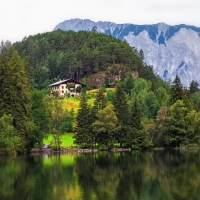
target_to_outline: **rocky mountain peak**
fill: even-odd
[[[96,26],[98,32],[102,32],[122,40],[126,39],[130,46],[134,47],[139,50],[142,49],[144,53],[145,61],[148,65],[152,65],[155,73],[157,74],[162,78],[167,81],[172,81],[175,77],[177,73],[185,86],[189,86],[189,85],[192,80],[196,80],[200,85],[200,28],[194,26],[190,26],[182,24],[173,26],[168,25],[162,22],[157,24],[148,25],[122,24],[118,24],[111,22],[95,22],[88,19],[83,20],[81,19],[70,19],[72,20],[67,20],[57,25],[54,29],[71,30],[77,31],[84,30],[91,31],[94,26]]]

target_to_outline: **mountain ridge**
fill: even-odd
[[[177,73],[182,80],[183,85],[188,86],[192,80],[196,80],[200,85],[200,28],[198,27],[183,24],[171,26],[162,22],[156,24],[148,25],[136,25],[128,23],[122,24],[117,24],[113,22],[103,21],[94,22],[94,21],[87,19],[84,20],[76,18],[77,19],[66,20],[58,24],[54,29],[55,30],[59,29],[64,30],[71,30],[76,31],[84,30],[91,31],[96,26],[98,32],[104,33],[108,35],[111,35],[116,38],[122,40],[126,40],[130,46],[135,47],[138,51],[142,49],[144,53],[144,61],[149,65],[153,66],[154,72],[166,81],[170,81],[172,82]]]

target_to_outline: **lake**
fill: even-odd
[[[182,151],[174,150],[168,151],[157,151],[143,152],[139,151],[114,153],[110,152],[106,152],[81,154],[51,154],[35,155],[12,157],[0,157],[0,199],[3,200],[90,200],[196,200],[200,199],[200,150],[194,150]]]

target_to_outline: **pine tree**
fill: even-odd
[[[28,80],[28,76],[26,72],[25,66],[21,59],[16,51],[13,54],[11,59],[9,60],[3,56],[0,57],[0,83],[1,87],[0,94],[0,116],[6,115],[10,114],[13,118],[13,125],[17,131],[18,136],[20,137],[21,143],[21,150],[29,147],[31,126],[31,105],[30,80]]]
[[[32,114],[33,120],[35,125],[31,135],[32,139],[31,140],[32,144],[38,142],[38,144],[41,144],[43,139],[48,132],[50,127],[50,118],[48,115],[46,106],[44,98],[44,95],[42,91],[34,90],[32,93]]]
[[[140,107],[139,109],[138,99],[136,95],[134,95],[134,99],[133,104],[131,107],[131,127],[137,129],[137,130],[141,130],[142,129],[141,114]]]
[[[143,144],[144,134],[142,123],[141,116],[142,118],[141,113],[138,102],[138,98],[137,97],[135,93],[134,98],[133,105],[131,107],[130,125],[131,129],[130,136],[131,140],[130,145],[132,148],[138,148],[142,147]]]
[[[192,82],[190,84],[189,89],[189,93],[190,95],[194,93],[199,91],[198,85],[199,87],[199,85],[197,81],[192,80]]]
[[[177,74],[176,76],[171,87],[170,96],[171,100],[171,104],[173,104],[178,100],[182,100],[183,98],[183,87],[181,83],[180,79]]]
[[[84,95],[81,98],[81,99],[77,116],[77,120],[75,129],[77,133],[76,132],[75,139],[75,144],[79,145],[83,148],[89,147],[93,146],[94,139],[93,137],[93,133],[91,130],[91,120],[90,122],[91,116],[91,110],[88,105],[87,102],[87,100]]]
[[[122,88],[122,87],[119,83],[116,88],[116,93],[114,101],[114,105],[116,113],[116,115],[118,119],[119,125],[121,128],[118,133],[117,141],[120,143],[120,146],[123,146],[123,143],[126,143],[128,130],[129,128],[129,122],[130,116],[128,107],[128,103],[127,99],[126,94]]]
[[[107,103],[107,100],[103,91],[102,88],[100,88],[97,93],[96,96],[94,104],[97,110],[101,110],[105,108]]]

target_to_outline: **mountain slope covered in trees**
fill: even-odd
[[[20,42],[15,43],[9,48],[7,48],[7,52],[15,50],[19,52],[21,58],[27,62],[27,65],[31,66],[30,71],[35,82],[36,88],[41,89],[48,85],[52,82],[59,79],[70,78],[80,80],[83,78],[99,72],[109,70],[111,74],[117,71],[123,76],[128,71],[135,71],[139,72],[139,76],[147,79],[151,79],[156,84],[158,78],[154,74],[152,68],[143,64],[143,54],[130,47],[126,41],[122,41],[102,33],[82,31],[78,32],[57,30],[49,33],[39,34],[25,38]]]

